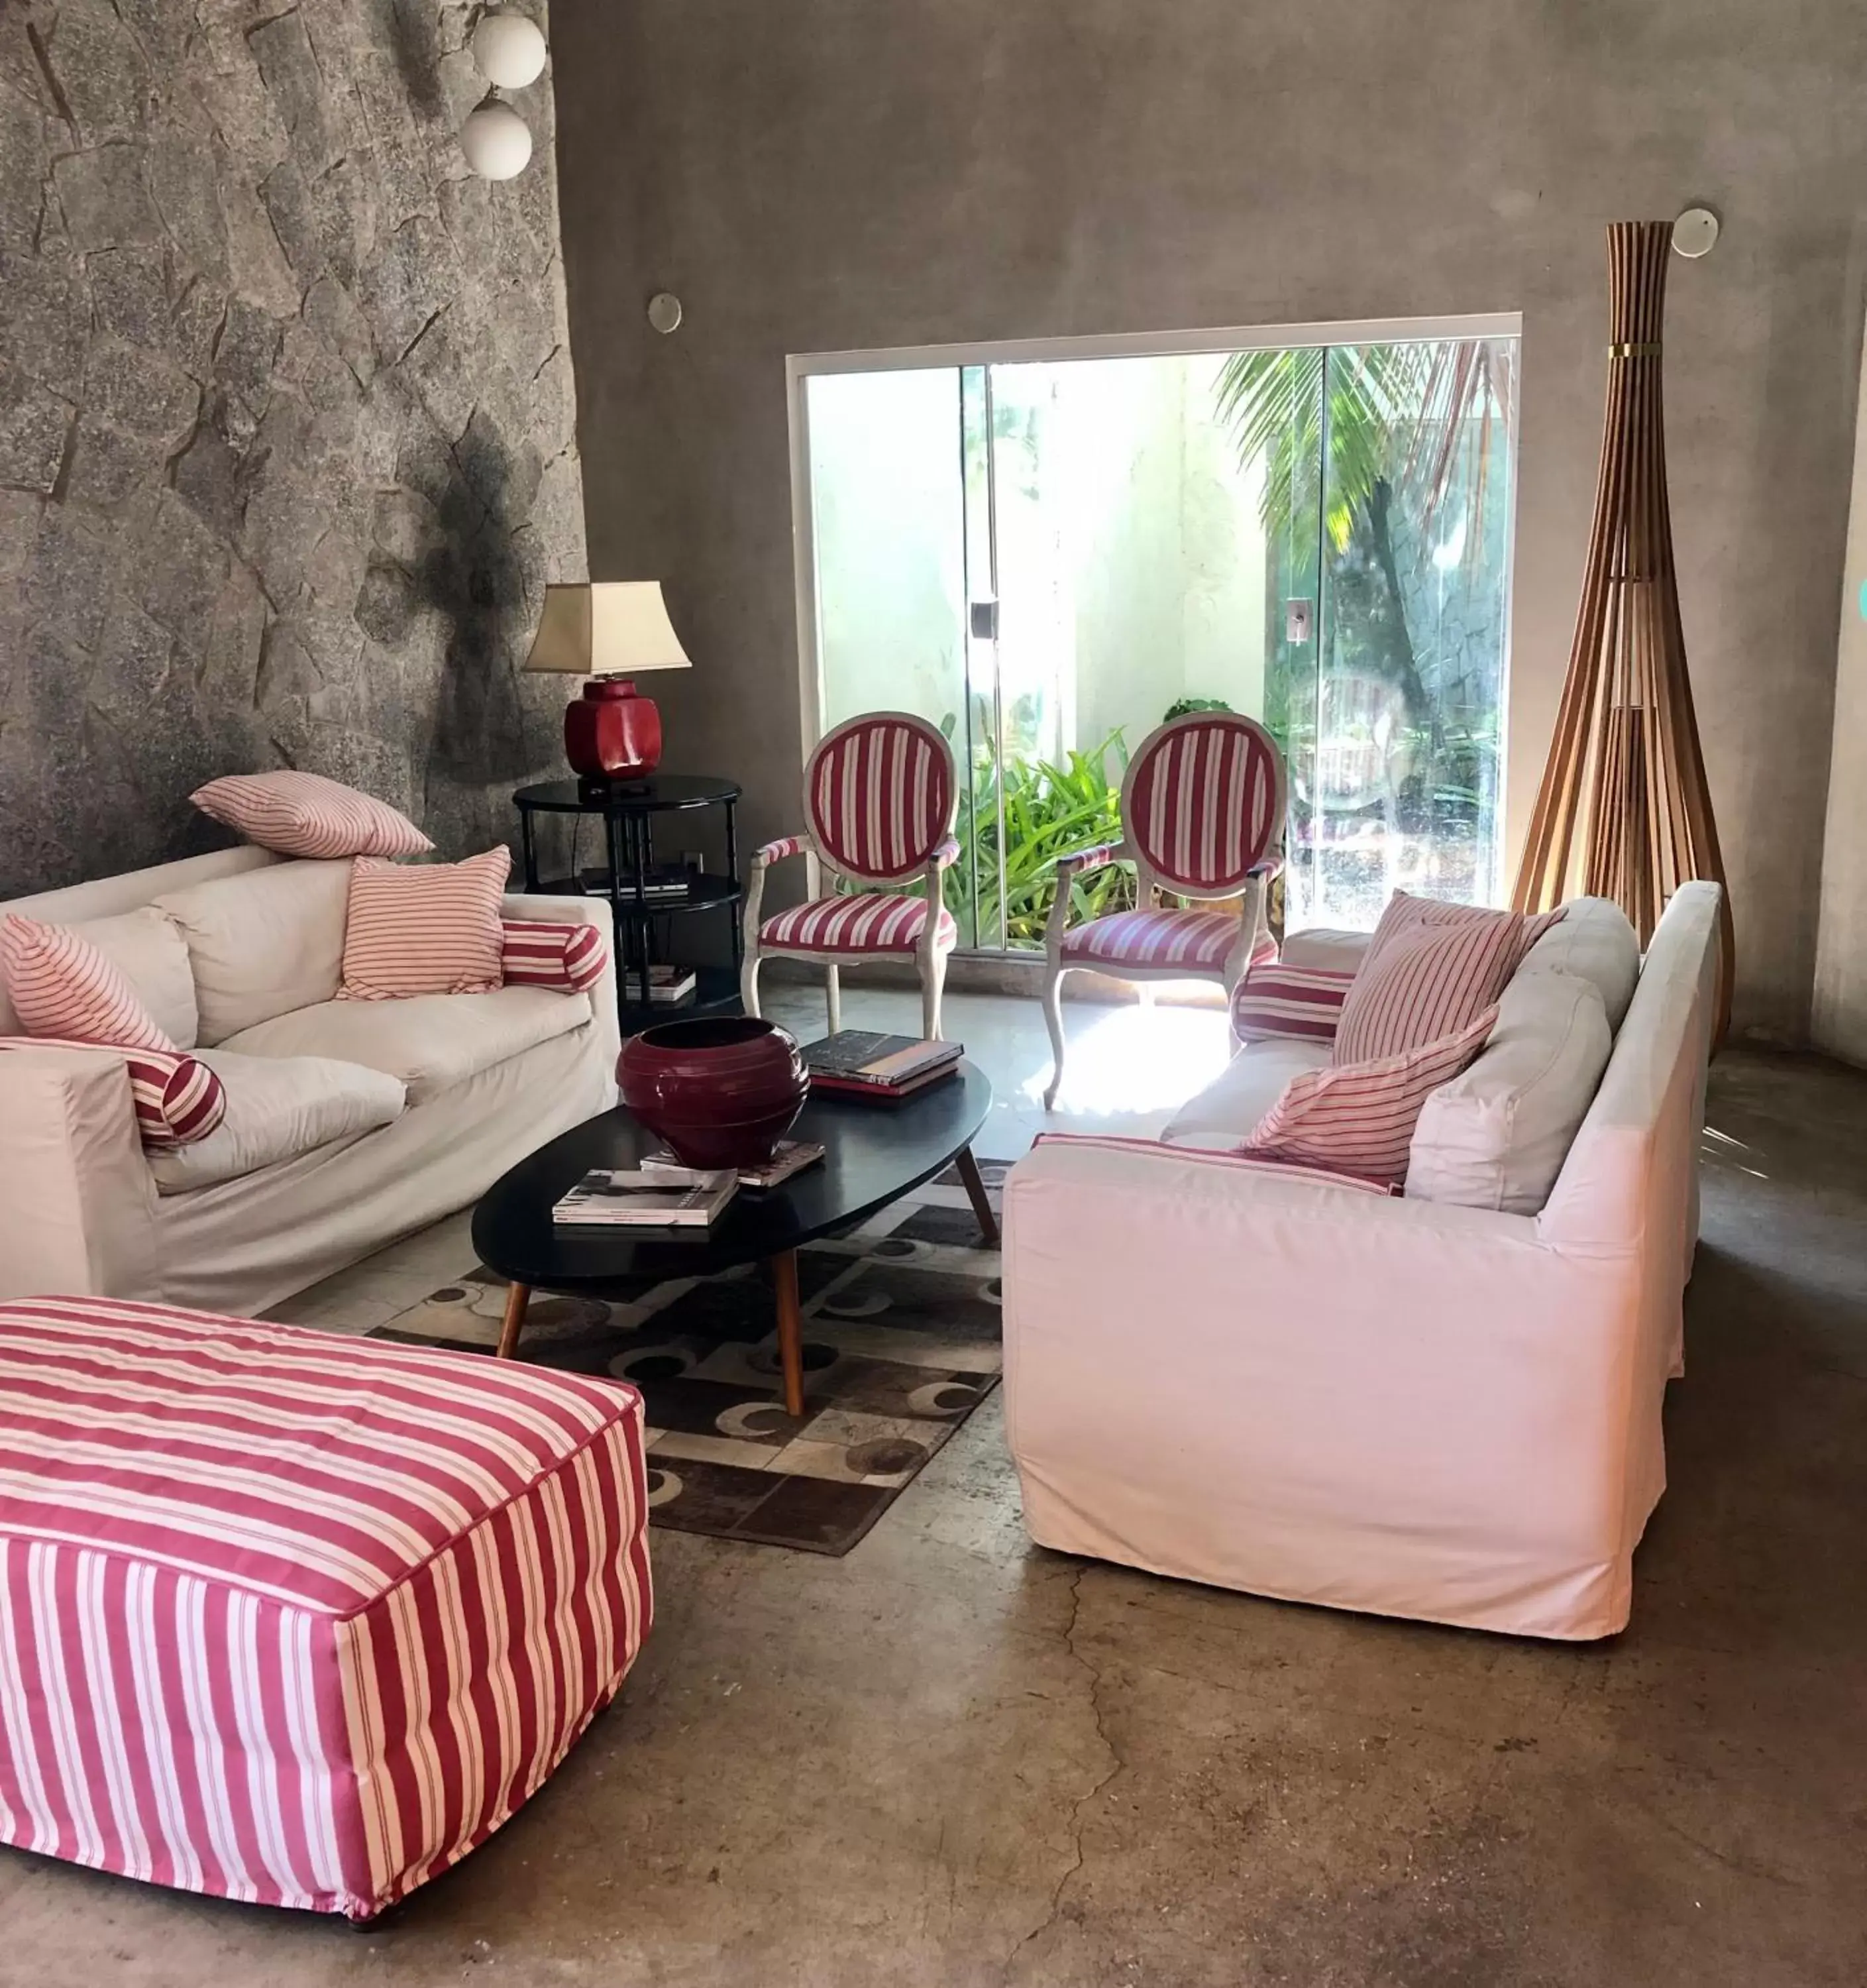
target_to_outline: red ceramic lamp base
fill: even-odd
[[[653,701],[639,694],[632,679],[595,677],[585,683],[581,696],[566,707],[564,730],[566,754],[572,770],[589,779],[638,779],[654,772],[662,754],[662,733],[658,710]]]

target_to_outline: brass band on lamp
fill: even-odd
[[[582,674],[590,679],[566,708],[564,737],[567,758],[573,770],[590,779],[638,779],[654,771],[662,753],[660,714],[651,700],[638,694],[632,678],[639,673],[692,666],[669,619],[659,581],[548,584],[543,612],[525,668],[527,671]]]

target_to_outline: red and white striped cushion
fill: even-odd
[[[1069,929],[1063,940],[1062,958],[1071,963],[1153,967],[1183,966],[1190,973],[1218,975],[1240,934],[1241,911],[1234,906],[1224,911],[1208,911],[1161,908],[1143,908],[1111,914]],[[1260,929],[1254,941],[1254,958],[1274,958],[1277,943],[1268,931]]]
[[[90,942],[69,928],[12,915],[0,919],[0,978],[19,1022],[30,1035],[116,1047],[133,1047],[175,1053],[177,1046],[159,1026],[119,969]]]
[[[1251,968],[1234,990],[1231,1009],[1232,1033],[1241,1042],[1268,1038],[1331,1040],[1335,1035],[1342,1004],[1355,976],[1353,971],[1298,968],[1273,960]]]
[[[74,1039],[29,1036],[0,1038],[0,1052],[26,1050],[67,1049],[115,1053],[123,1058],[128,1072],[132,1104],[142,1145],[148,1151],[170,1151],[205,1138],[219,1127],[225,1114],[226,1099],[221,1078],[206,1064],[186,1052],[146,1049]]]
[[[761,925],[758,942],[761,951],[863,953],[914,952],[926,922],[927,902],[922,898],[886,894],[864,894],[811,900],[778,915]],[[957,935],[954,918],[942,904],[934,942],[941,950],[952,947]]]
[[[805,798],[812,830],[822,853],[838,867],[869,879],[893,880],[906,877],[925,865],[952,823],[957,798],[952,751],[938,729],[919,718],[890,712],[859,718],[833,731],[815,749],[807,770]]]
[[[593,925],[507,920],[501,922],[501,975],[505,984],[542,986],[567,993],[587,992],[601,979],[609,957],[600,931]]]
[[[1260,725],[1234,713],[1210,713],[1173,723],[1145,742],[1130,776],[1123,809],[1126,836],[1163,879],[1194,890],[1235,888],[1268,852],[1279,833],[1280,764],[1275,744]]]
[[[1406,1178],[1413,1131],[1429,1094],[1459,1074],[1481,1051],[1497,1018],[1494,1006],[1458,1033],[1392,1057],[1363,1063],[1332,1064],[1295,1077],[1243,1143],[1241,1152],[1262,1154],[1395,1182]]]
[[[127,1875],[229,1898],[370,1917],[468,1854],[536,1790],[623,1681],[651,1620],[640,1398],[626,1385],[534,1368],[102,1298],[41,1297],[0,1305],[0,1841]]]
[[[502,846],[456,864],[405,866],[361,857],[352,866],[339,999],[386,1000],[428,994],[490,992],[501,986],[502,927],[499,908],[510,868],[510,852]]]
[[[387,804],[325,776],[289,769],[256,774],[224,776],[204,786],[189,797],[197,808],[258,845],[293,857],[333,859],[358,855],[389,857],[424,854],[434,846],[406,816]]]
[[[1390,925],[1391,905],[1376,931],[1344,1001],[1335,1036],[1335,1058],[1342,1063],[1362,1063],[1457,1033],[1496,1001],[1545,921],[1469,907],[1446,907],[1455,917],[1419,916],[1413,908],[1428,901],[1413,898]]]
[[[1518,935],[1518,952],[1510,969],[1512,972],[1536,941],[1565,915],[1566,906],[1539,915],[1521,914],[1509,909],[1452,903],[1396,890],[1392,894],[1362,955],[1364,968],[1392,941],[1420,926],[1475,928],[1491,921],[1513,925]]]

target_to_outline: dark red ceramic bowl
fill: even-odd
[[[616,1070],[623,1104],[687,1165],[703,1168],[751,1168],[768,1161],[794,1121],[808,1093],[809,1080],[795,1039],[773,1022],[744,1018],[680,1019],[650,1028],[624,1043]]]

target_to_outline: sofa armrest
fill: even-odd
[[[1372,934],[1326,928],[1310,928],[1285,935],[1278,957],[1284,965],[1307,970],[1345,972],[1352,975],[1359,969]]]
[[[15,1050],[0,1057],[0,1298],[58,1292],[146,1298],[157,1296],[159,1262],[155,1232],[157,1192],[139,1138],[127,1063],[116,1051],[50,1049]]]
[[[621,1042],[618,1014],[616,944],[613,912],[606,900],[596,897],[509,894],[502,898],[501,917],[511,920],[596,927],[603,938],[607,958],[603,973],[589,991],[596,1036],[606,1068],[613,1075]]]
[[[1575,1258],[1551,1246],[1532,1218],[1379,1196],[1163,1148],[1126,1151],[1067,1141],[1041,1145],[1011,1172],[1005,1198],[1004,1312],[1007,1432],[1041,1542],[1254,1590],[1442,1619],[1514,1621],[1537,1633],[1577,1634],[1553,1599],[1545,1617],[1420,1603],[1551,1564],[1571,1572],[1600,1635],[1626,1618],[1626,1557],[1657,1491],[1659,1363],[1635,1259]]]

